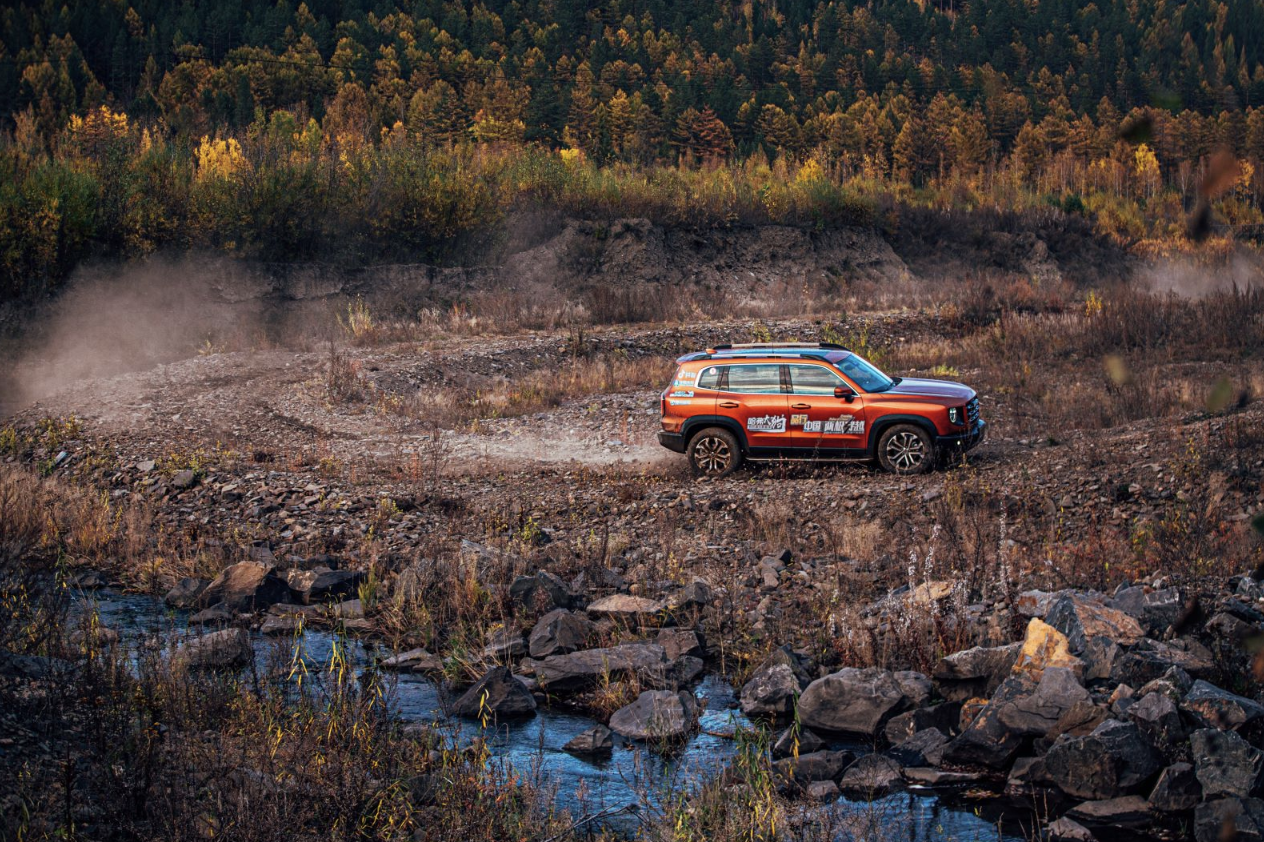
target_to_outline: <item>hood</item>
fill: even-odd
[[[975,397],[975,391],[969,387],[957,382],[929,379],[905,378],[891,388],[876,394],[884,395],[924,396],[949,399],[954,398],[960,399],[963,403]]]

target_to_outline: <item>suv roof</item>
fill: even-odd
[[[688,354],[677,359],[678,363],[712,359],[729,359],[759,357],[763,358],[776,357],[821,359],[831,362],[837,362],[850,354],[849,350],[840,345],[832,343],[810,343],[789,342],[785,343],[755,343],[718,345],[705,351]]]

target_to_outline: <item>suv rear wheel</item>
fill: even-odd
[[[695,476],[717,478],[729,475],[741,464],[742,456],[736,437],[728,430],[718,427],[711,427],[701,431],[691,439],[687,452],[689,463]]]
[[[928,433],[920,427],[912,424],[899,424],[891,427],[884,431],[879,441],[877,450],[879,462],[883,468],[889,472],[902,475],[922,474],[931,469],[935,461],[935,450],[933,442]]]

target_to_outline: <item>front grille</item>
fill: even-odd
[[[970,400],[966,406],[966,412],[969,426],[973,426],[979,420],[980,415],[979,401],[977,397]]]

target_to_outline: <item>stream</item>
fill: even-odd
[[[489,740],[494,761],[509,765],[516,772],[555,794],[555,805],[577,818],[636,805],[640,810],[602,819],[608,827],[635,837],[642,819],[651,817],[662,802],[722,771],[738,749],[732,732],[750,724],[739,708],[736,691],[717,675],[706,675],[694,691],[702,705],[701,727],[683,746],[666,756],[617,737],[613,755],[600,760],[572,755],[561,748],[572,738],[597,724],[595,719],[557,709],[540,708],[534,718],[482,728],[476,722],[450,719],[445,713],[441,688],[431,679],[416,673],[387,673],[385,682],[390,706],[402,722],[432,722],[449,728],[459,743],[481,736]],[[840,797],[833,807],[844,815],[854,813],[860,824],[879,834],[883,842],[922,842],[988,840],[1023,842],[1033,814],[1030,808],[1003,798],[967,799],[963,793],[912,787],[869,802]],[[157,597],[103,591],[75,596],[81,610],[97,609],[102,626],[118,631],[125,642],[187,628],[187,612],[170,610]],[[303,652],[311,669],[326,665],[338,638],[332,631],[310,628],[303,633]],[[252,633],[256,657],[262,664],[292,650],[292,636],[272,638]],[[349,654],[358,667],[367,665],[371,657],[391,654],[374,643],[350,638]],[[839,741],[829,746],[864,753],[867,746]]]

